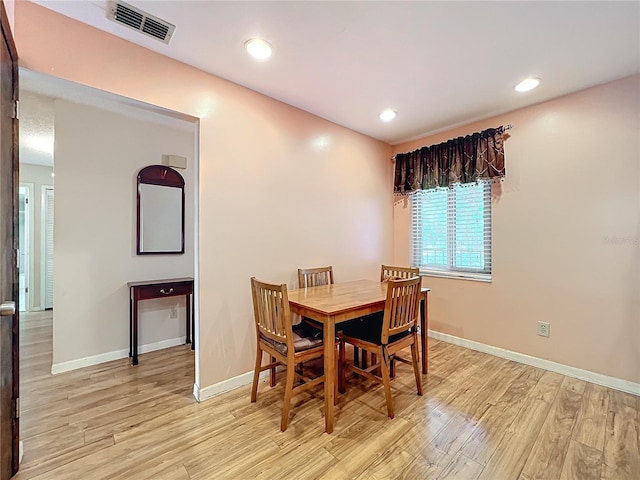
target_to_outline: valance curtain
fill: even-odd
[[[421,148],[412,152],[395,155],[394,194],[406,194],[419,190],[425,190],[453,185],[459,183],[463,184],[481,181],[495,181],[503,178],[505,174],[503,139],[504,127],[501,126],[463,137],[456,138],[443,143]]]

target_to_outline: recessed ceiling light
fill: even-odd
[[[272,48],[270,44],[266,41],[262,39],[258,38],[254,38],[245,42],[244,46],[247,52],[254,58],[258,60],[266,60],[271,56],[272,52]]]
[[[523,80],[514,87],[515,90],[519,92],[525,92],[534,89],[540,85],[542,79],[530,77]]]
[[[393,120],[396,116],[397,115],[396,111],[395,111],[391,109],[385,109],[379,116],[379,118],[383,121],[387,122]]]

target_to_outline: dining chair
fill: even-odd
[[[299,288],[304,288],[311,287],[334,284],[333,270],[332,266],[314,268],[298,269],[298,284]],[[321,330],[323,327],[321,323],[307,317],[303,317],[302,321],[313,327]],[[354,362],[357,366],[360,361],[360,355],[357,347],[353,348]],[[362,361],[364,366],[366,365],[367,359],[363,352]]]
[[[421,282],[420,276],[402,280],[388,280],[387,293],[384,312],[381,321],[376,321],[376,317],[369,317],[369,321],[350,326],[346,326],[343,331],[338,333],[339,343],[339,392],[345,392],[345,371],[350,371],[383,384],[384,388],[388,416],[393,419],[394,415],[390,384],[390,366],[392,357],[405,363],[412,363],[415,377],[418,395],[422,395],[422,390],[417,348],[418,343],[417,334],[417,328]],[[345,343],[349,343],[375,355],[380,361],[368,367],[361,368],[345,362]],[[407,360],[398,356],[397,353],[410,346],[412,361]],[[373,373],[379,370],[380,376]]]
[[[381,265],[381,273],[380,282],[388,281],[390,279],[405,279],[420,275],[419,274],[419,268],[403,267]]]
[[[304,288],[334,284],[333,270],[333,266],[325,266],[327,267],[307,268],[298,268],[298,288]],[[317,329],[322,330],[322,324],[308,317],[303,317],[302,321]]]
[[[419,268],[405,267],[382,265],[381,268],[380,282],[385,282],[391,279],[396,279],[394,280],[410,278],[419,275]],[[395,375],[395,363],[392,358],[390,370],[392,379]],[[365,367],[367,363],[366,352],[363,352],[363,364]],[[372,357],[372,363],[376,363],[376,358],[374,354]]]
[[[298,268],[298,282],[299,288],[303,288],[334,284],[333,269],[331,265],[326,267],[310,268]]]
[[[314,359],[324,357],[323,332],[309,328],[306,324],[292,325],[286,284],[279,285],[261,282],[252,276],[251,283],[254,315],[256,328],[257,347],[255,365],[251,395],[251,402],[256,402],[259,377],[262,371],[270,370],[271,386],[275,386],[275,370],[277,365],[286,366],[286,377],[284,401],[281,422],[281,430],[285,431],[287,427],[291,400],[294,395],[324,382],[324,373],[314,378],[309,378],[296,371],[296,365]],[[263,351],[271,357],[270,363],[262,366]],[[302,384],[294,387],[294,382],[296,375],[302,380]]]

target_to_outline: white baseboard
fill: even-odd
[[[119,359],[128,357],[129,349],[114,351],[92,356],[55,364],[52,365],[51,373],[54,375],[65,372],[99,364]],[[139,354],[147,353],[153,351],[180,345],[185,343],[186,337],[179,337],[150,344],[141,345],[138,350]]]
[[[428,336],[442,341],[518,362],[593,383],[632,394],[640,396],[640,383],[633,382],[578,368],[566,365],[493,346],[470,340],[439,332],[432,330],[428,330]]]
[[[253,371],[250,371],[215,384],[200,389],[197,384],[194,384],[194,390],[193,394],[198,403],[243,386],[250,384],[253,380]],[[260,378],[263,379],[269,375],[269,371],[266,370],[260,373]]]

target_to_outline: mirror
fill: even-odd
[[[152,165],[141,169],[137,177],[137,254],[184,254],[184,225],[185,221],[184,208],[184,180],[180,173],[169,167],[161,165]]]

